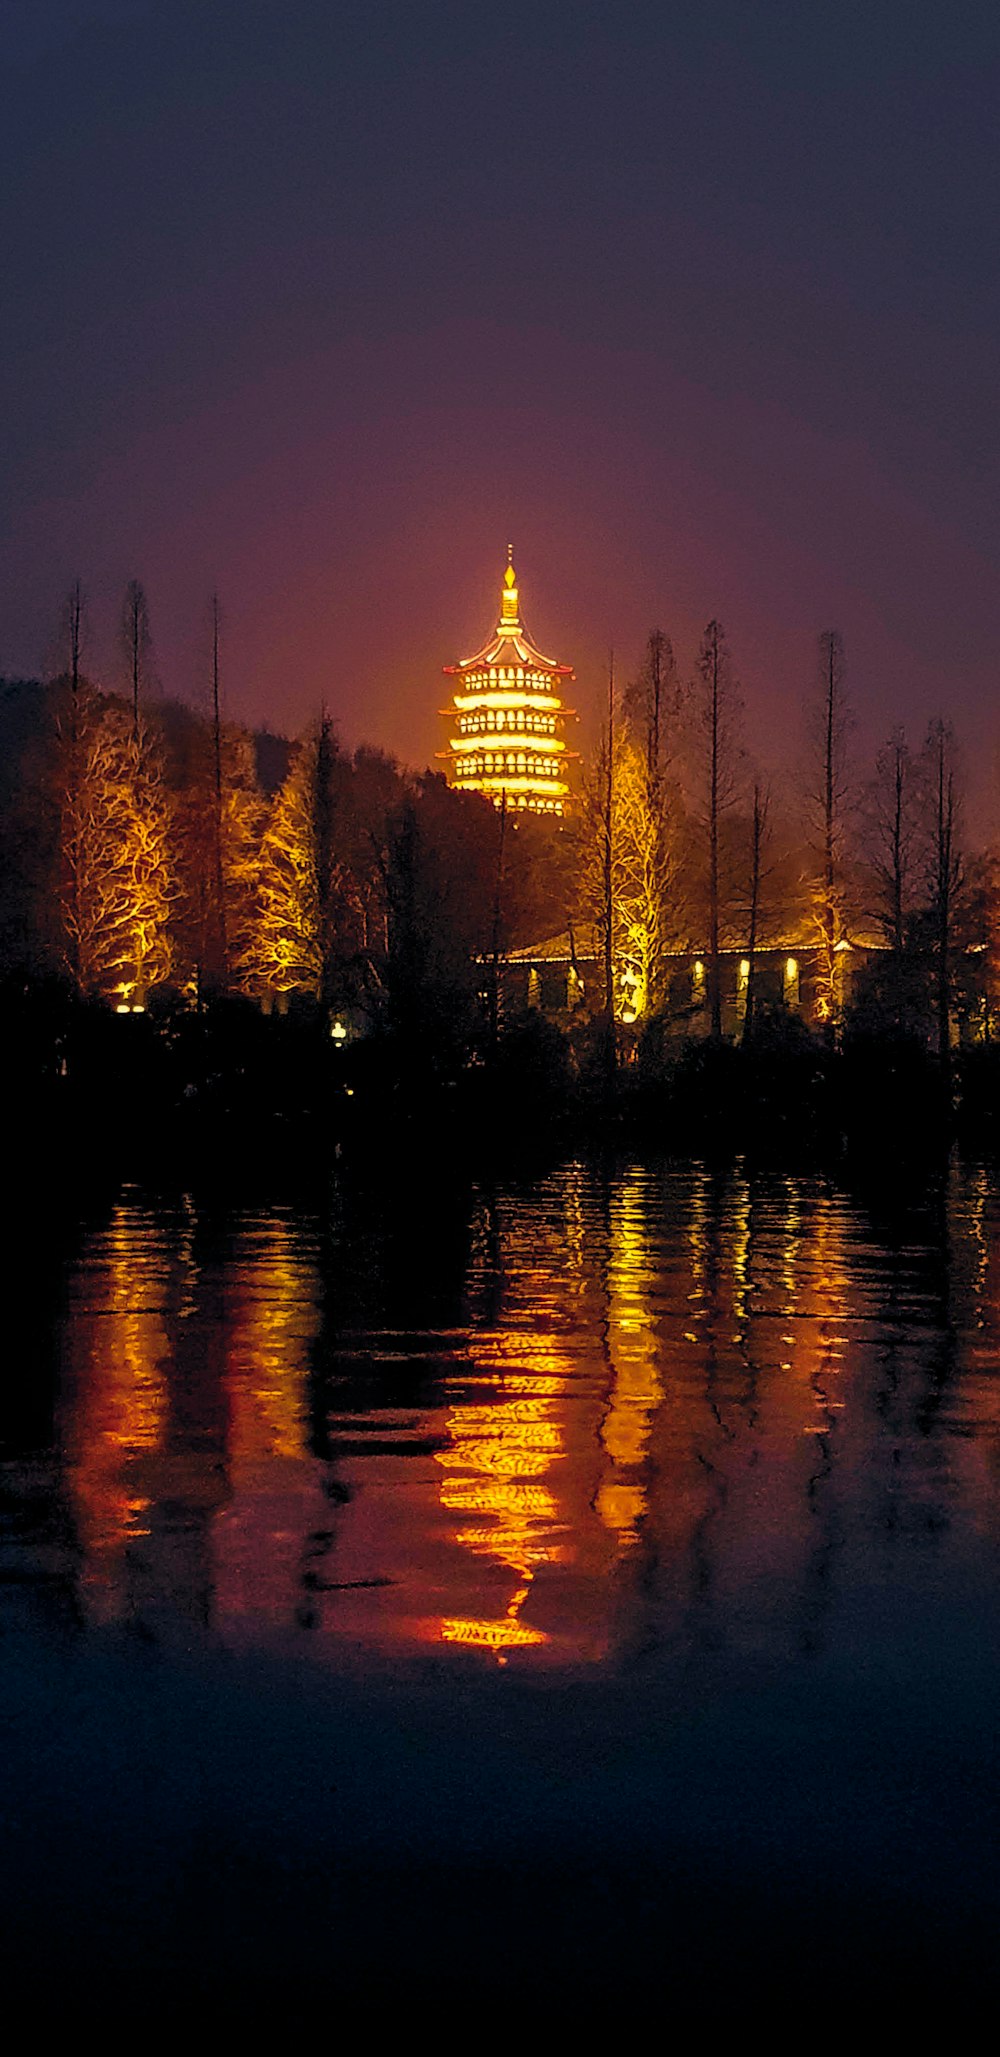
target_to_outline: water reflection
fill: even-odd
[[[922,1194],[853,1197],[830,1180],[652,1164],[607,1169],[571,1164],[530,1188],[451,1195],[438,1250],[431,1222],[407,1236],[408,1207],[338,1189],[328,1209],[216,1209],[126,1191],[101,1223],[81,1226],[77,1245],[36,1300],[0,1428],[0,1615],[170,1641],[309,1645],[339,1662],[417,1655],[522,1667],[700,1661],[733,1647],[812,1656],[993,1567],[997,1536],[997,1270],[1000,1194],[986,1170],[957,1166]],[[26,1408],[22,1386],[35,1380],[52,1402]]]

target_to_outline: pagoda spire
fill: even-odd
[[[513,544],[509,542],[507,548],[507,563],[501,597],[501,614],[498,629],[510,631],[518,629],[520,625],[516,576],[513,563]]]

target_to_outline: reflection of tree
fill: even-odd
[[[161,1443],[167,1410],[165,1363],[169,1354],[169,1339],[148,1246],[156,1247],[151,1216],[146,1211],[124,1200],[115,1207],[104,1233],[91,1251],[87,1277],[88,1306],[68,1331],[72,1348],[63,1441],[82,1556],[81,1584],[89,1612],[112,1617],[126,1611],[129,1557],[149,1534],[149,1460]]]
[[[559,1402],[566,1390],[566,1378],[558,1375],[559,1358],[545,1338],[503,1336],[476,1339],[476,1372],[462,1383],[491,1396],[450,1408],[445,1420],[450,1440],[435,1456],[446,1475],[440,1486],[441,1506],[461,1519],[454,1536],[458,1546],[511,1572],[518,1583],[501,1616],[494,1618],[444,1617],[439,1625],[442,1640],[497,1650],[545,1642],[545,1635],[519,1618],[539,1567],[559,1560],[559,1504],[550,1479],[554,1465],[566,1455]]]
[[[211,1630],[229,1638],[294,1634],[297,1620],[357,1640],[412,1645],[414,1637],[540,1662],[688,1655],[700,1665],[737,1646],[812,1649],[913,1571],[914,1547],[972,1553],[997,1517],[988,1440],[995,1426],[996,1253],[1000,1213],[987,1175],[956,1166],[935,1196],[861,1207],[830,1182],[737,1168],[731,1171],[630,1169],[611,1178],[574,1165],[529,1192],[499,1191],[474,1210],[464,1321],[459,1270],[446,1252],[447,1292],[407,1276],[388,1322],[384,1297],[336,1302],[334,1277],[367,1246],[343,1228],[320,1263],[319,1232],[279,1207],[235,1218],[218,1234],[187,1205],[155,1208],[128,1196],[91,1238],[73,1288],[53,1476],[39,1490],[60,1500],[55,1532],[32,1526],[38,1552],[78,1550],[81,1613],[162,1634]],[[397,1248],[394,1230],[379,1247],[390,1271]]]
[[[86,1302],[72,1322],[63,1415],[63,1447],[82,1559],[81,1585],[90,1613],[129,1622],[151,1634],[228,1626],[243,1613],[293,1619],[297,1592],[298,1536],[314,1522],[319,1495],[314,1463],[306,1457],[302,1404],[304,1366],[316,1317],[309,1270],[296,1223],[276,1211],[213,1252],[192,1209],[155,1209],[125,1199],[89,1248],[85,1277]]]
[[[571,1166],[559,1178],[557,1192],[526,1206],[493,1200],[484,1214],[472,1249],[488,1270],[488,1292],[476,1295],[477,1312],[491,1324],[469,1336],[467,1364],[458,1364],[449,1383],[454,1397],[445,1417],[447,1440],[435,1457],[444,1475],[438,1493],[458,1549],[480,1563],[491,1585],[491,1570],[506,1573],[507,1596],[501,1613],[444,1612],[434,1627],[445,1642],[494,1650],[503,1663],[509,1649],[555,1643],[582,1656],[595,1642],[593,1591],[587,1580],[591,1554],[593,1456],[580,1410],[574,1360],[561,1341],[569,1307],[589,1287],[593,1256],[586,1246],[588,1186],[579,1166]],[[572,1619],[561,1636],[537,1625],[538,1606],[572,1593],[581,1576],[586,1599],[571,1601]]]
[[[598,1490],[596,1511],[624,1548],[635,1543],[646,1507],[645,1465],[652,1417],[663,1395],[657,1367],[658,1348],[653,1322],[651,1292],[655,1284],[649,1253],[649,1194],[644,1176],[634,1168],[622,1175],[609,1197],[608,1227],[606,1343],[613,1379],[600,1437],[611,1465]]]

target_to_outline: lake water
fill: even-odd
[[[321,1996],[385,2010],[453,1999],[488,2027],[494,2003],[568,2019],[574,2004],[620,2012],[666,1992],[673,2017],[742,2018],[749,1988],[759,2008],[878,2004],[900,2025],[957,2018],[988,1987],[1000,1901],[996,1870],[1000,1578],[1000,1186],[985,1168],[957,1164],[909,1185],[662,1163],[569,1163],[535,1180],[469,1187],[396,1169],[378,1193],[345,1177],[320,1195],[256,1201],[131,1189],[69,1221],[21,1223],[8,1288],[10,1343],[0,1402],[0,1636],[7,1969],[44,2005],[145,2004],[154,1990],[184,2009],[310,2011]]]

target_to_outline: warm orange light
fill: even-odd
[[[486,732],[490,739],[489,747],[500,748],[506,751],[521,746],[523,755],[524,743],[531,754],[554,754],[563,752],[566,746],[564,740],[528,731],[502,731],[496,732]],[[457,754],[480,751],[488,747],[481,733],[468,736],[450,739],[449,748]],[[496,742],[492,741],[496,733]]]
[[[462,1644],[496,1651],[508,1648],[538,1645],[548,1641],[545,1633],[518,1622],[506,1618],[499,1620],[444,1619],[440,1624],[441,1640],[453,1644]]]
[[[450,710],[454,731],[448,742],[449,781],[463,790],[482,792],[499,804],[505,792],[517,809],[562,816],[571,790],[543,760],[565,757],[566,745],[562,731],[567,715],[555,686],[573,677],[572,669],[544,656],[531,642],[520,619],[517,582],[510,551],[502,585],[500,612],[492,638],[473,656],[444,670],[459,684]]]
[[[499,792],[504,789],[515,792],[536,793],[564,798],[570,790],[565,782],[549,778],[502,775],[460,776],[460,782],[463,788],[469,788],[486,792]]]
[[[463,710],[484,708],[495,709],[523,708],[549,712],[561,709],[562,705],[561,699],[553,693],[502,691],[504,692],[484,691],[476,694],[455,694],[453,704],[456,709]]]

